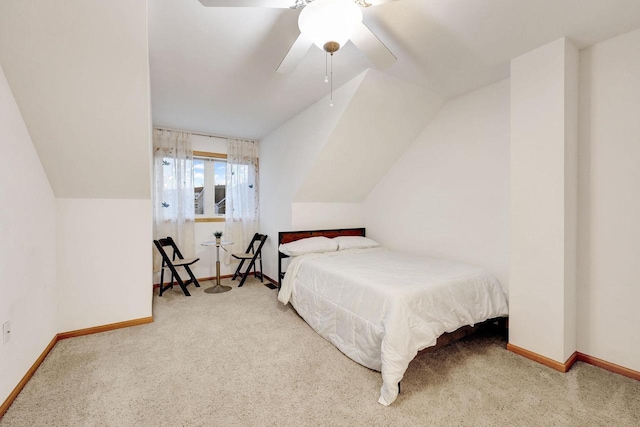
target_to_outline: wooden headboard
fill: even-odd
[[[278,248],[280,244],[288,243],[305,238],[323,236],[328,238],[332,238],[340,236],[360,236],[365,237],[365,228],[347,228],[343,229],[314,230],[296,231],[287,231],[278,233]],[[282,258],[288,258],[288,256],[278,251],[278,284],[280,289],[281,282],[285,272],[282,272]]]

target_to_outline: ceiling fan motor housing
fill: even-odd
[[[323,45],[323,49],[327,52],[331,54],[332,54],[338,50],[339,50],[340,46],[340,44],[334,41],[328,41]]]

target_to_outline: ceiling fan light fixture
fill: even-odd
[[[298,22],[300,31],[316,44],[315,45],[328,52],[333,53],[346,44],[358,25],[362,22],[362,13],[360,9],[353,0],[315,0],[304,8],[300,14]]]

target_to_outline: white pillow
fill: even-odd
[[[279,251],[284,254],[290,256],[298,256],[310,253],[332,252],[338,250],[338,243],[335,241],[326,237],[319,236],[317,237],[313,237],[302,239],[288,243],[279,245]]]
[[[340,236],[333,239],[338,245],[338,250],[370,248],[379,246],[379,243],[371,239],[365,237],[357,236]]]

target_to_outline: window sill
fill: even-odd
[[[225,218],[223,217],[209,217],[205,218],[195,218],[195,221],[196,223],[201,222],[225,222]]]

